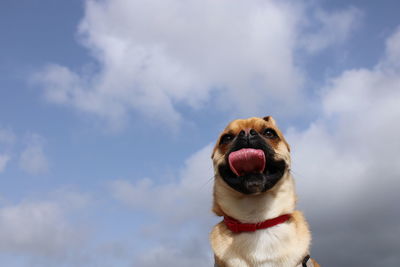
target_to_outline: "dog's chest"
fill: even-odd
[[[291,267],[296,266],[301,258],[307,250],[307,244],[301,244],[298,239],[294,225],[290,224],[284,224],[269,229],[259,230],[254,232],[237,234],[233,236],[229,249],[225,252],[229,252],[222,257],[229,267],[251,267]]]

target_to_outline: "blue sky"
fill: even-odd
[[[348,263],[354,266],[398,265],[400,243],[392,237],[400,234],[398,213],[393,221],[377,226],[376,219],[391,215],[396,208],[400,159],[398,155],[400,127],[395,123],[400,114],[400,34],[399,3],[395,1],[221,1],[146,1],[16,1],[6,0],[0,4],[0,259],[7,266],[158,266],[211,266],[212,256],[207,239],[208,232],[219,219],[210,213],[212,178],[210,150],[219,133],[230,120],[240,117],[273,115],[285,133],[293,149],[294,172],[301,206],[310,223],[314,238],[312,254],[328,267]]]

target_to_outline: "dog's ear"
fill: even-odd
[[[262,119],[270,123],[274,126],[277,127],[277,125],[275,121],[272,116],[267,116]],[[281,137],[283,141],[287,147],[287,148],[290,153],[290,147],[289,145],[283,136],[280,130],[278,128],[278,132],[279,132]]]
[[[265,116],[263,119],[268,122],[269,122],[274,125],[276,125],[276,123],[272,116]]]

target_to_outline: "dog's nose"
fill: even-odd
[[[242,129],[239,133],[239,136],[243,137],[246,136],[251,136],[249,137],[257,135],[257,131],[253,129],[247,128],[243,130]]]
[[[249,129],[251,130],[249,132],[250,136],[254,136],[257,135],[257,131],[253,129]]]

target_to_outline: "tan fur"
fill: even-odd
[[[219,216],[227,215],[242,222],[255,223],[290,213],[292,217],[288,222],[254,232],[232,233],[223,222],[216,225],[211,232],[210,239],[217,265],[221,267],[296,267],[309,252],[311,236],[306,222],[301,212],[295,210],[296,198],[294,182],[289,170],[273,188],[266,192],[253,195],[245,195],[233,189],[220,177],[217,167],[225,161],[227,148],[217,142],[212,155],[215,173],[213,200],[213,212]],[[279,134],[277,140],[267,140],[274,149],[279,159],[284,159],[290,168],[290,148],[272,117],[268,116],[264,118],[253,118],[236,120],[230,123],[220,135],[228,133],[236,135],[243,129],[254,129],[259,132],[268,127],[273,129]]]
[[[313,263],[314,267],[320,267],[320,266],[314,259],[310,259]]]

